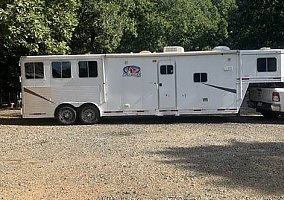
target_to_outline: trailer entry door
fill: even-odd
[[[174,62],[166,61],[160,61],[158,66],[159,82],[159,109],[175,109],[176,107],[176,69],[175,64]]]

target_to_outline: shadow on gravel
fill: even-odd
[[[265,119],[264,117],[260,116],[243,116],[239,117],[235,116],[226,116],[228,117],[220,116],[183,116],[177,117],[173,116],[155,117],[157,116],[147,117],[137,117],[133,116],[135,117],[113,117],[105,118],[99,123],[104,124],[168,124],[191,123],[212,124],[235,123],[260,124],[275,124],[284,125],[284,118],[274,119]]]
[[[32,126],[57,126],[60,124],[54,119],[32,119],[14,118],[1,118],[0,116],[0,125],[15,125]]]
[[[238,187],[249,187],[269,194],[280,195],[284,195],[284,143],[248,143],[234,142],[230,145],[226,146],[209,146],[186,148],[169,148],[165,151],[157,152],[157,154],[161,154],[170,158],[171,159],[163,162],[164,163],[174,165],[186,170],[193,170],[203,174],[208,174],[220,176],[227,178],[228,181],[215,183],[227,187],[225,186]]]
[[[100,119],[100,124],[177,124],[186,123],[193,124],[195,123],[208,124],[238,123],[255,124],[273,124],[284,125],[284,118],[276,119],[266,119],[261,116],[247,116],[235,117],[207,116],[182,116],[178,117],[170,116],[159,117],[155,116],[145,117],[138,117],[135,116],[131,117],[109,117]],[[12,118],[0,116],[0,125],[19,125],[32,126],[41,125],[52,126],[52,125],[56,126],[61,125],[54,119],[24,119],[19,117],[12,117]]]

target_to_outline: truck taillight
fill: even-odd
[[[272,95],[272,101],[275,102],[280,102],[280,97],[279,92],[273,92]]]

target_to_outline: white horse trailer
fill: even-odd
[[[86,124],[96,123],[101,117],[112,116],[137,116],[154,115],[158,116],[173,115],[177,116],[184,115],[230,115],[238,113],[250,83],[261,83],[284,82],[284,50],[278,49],[244,50],[230,50],[226,48],[217,48],[211,51],[193,52],[184,52],[182,47],[165,47],[164,52],[160,53],[143,52],[139,53],[115,54],[60,55],[44,56],[26,56],[20,58],[22,83],[22,118],[57,118],[62,124],[73,124],[77,119]]]

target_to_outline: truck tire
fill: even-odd
[[[270,111],[260,111],[261,114],[266,118],[275,119],[279,117],[280,116],[279,113]]]
[[[98,122],[100,118],[100,113],[98,109],[95,105],[91,104],[86,104],[84,105],[83,105],[79,108],[78,115],[80,122],[84,124],[94,124]]]
[[[64,105],[60,107],[59,107],[56,113],[56,117],[57,119],[61,124],[68,125],[74,124],[76,120],[76,111],[72,106],[68,105]]]

